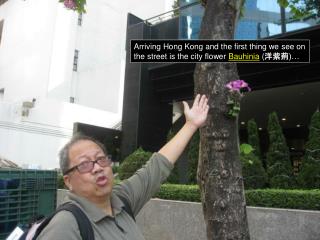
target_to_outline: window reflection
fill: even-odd
[[[280,34],[284,31],[292,31],[308,27],[319,24],[319,20],[312,17],[306,18],[302,20],[293,20],[289,9],[285,9],[283,12],[283,22],[281,19],[281,9],[276,0],[246,0],[244,8],[244,15],[238,22],[235,31],[235,39],[257,39],[269,37],[278,34]],[[198,39],[200,27],[204,9],[200,4],[196,4],[198,0],[180,0],[179,2],[180,6],[191,5],[180,10],[179,25],[180,23],[179,34],[181,39]]]

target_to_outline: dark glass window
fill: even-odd
[[[78,18],[78,25],[81,26],[82,24],[82,17],[83,17],[82,13],[79,13]]]
[[[6,89],[2,88],[0,90],[0,100],[1,102],[4,98],[4,90]]]
[[[0,43],[1,45],[1,41],[3,29],[4,20],[3,20],[1,21],[0,22]]]
[[[79,50],[75,50],[74,55],[73,67],[73,71],[77,71],[78,67],[78,62],[79,54]]]

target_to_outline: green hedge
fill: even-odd
[[[188,185],[168,184],[161,185],[160,191],[154,196],[156,197],[164,199],[174,200],[187,201],[196,202],[200,202],[200,191],[198,186],[196,185]]]
[[[320,189],[316,190],[295,190],[273,189],[260,189],[256,190],[246,190],[245,192],[247,205],[250,206],[268,207],[277,208],[302,209],[309,210],[320,210]],[[167,184],[163,184],[160,189],[160,191],[154,196],[162,199],[175,200],[196,202],[200,202],[200,191],[197,185],[183,185]]]
[[[117,170],[118,170],[118,175],[121,180],[122,180],[126,179],[130,177],[148,161],[152,155],[152,153],[150,152],[145,151],[141,148],[136,149],[133,153],[126,157]]]
[[[293,190],[271,189],[262,189],[258,190],[246,190],[246,201],[248,206],[257,206],[264,207],[281,208],[299,209],[312,210],[320,210],[320,190]]]

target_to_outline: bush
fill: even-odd
[[[118,173],[119,169],[119,166],[116,166],[114,165],[113,164],[112,169],[114,175]]]
[[[252,189],[263,188],[266,186],[266,182],[267,178],[265,170],[262,165],[262,163],[258,157],[252,152],[248,154],[241,154],[240,157],[242,165],[242,174],[244,179],[244,183],[245,189]]]
[[[254,151],[253,151],[256,156],[258,156],[258,158],[261,158],[260,142],[259,137],[258,128],[256,123],[254,119],[250,119],[247,124],[248,139],[248,143],[253,147]]]
[[[169,176],[166,181],[168,183],[174,184],[178,184],[180,182],[178,170],[177,166],[175,165]]]
[[[313,210],[320,210],[320,190],[296,190],[274,189],[257,189],[255,190],[246,190],[245,194],[247,206],[256,206],[263,207],[282,208],[298,209]],[[160,191],[154,196],[162,199],[175,200],[196,202],[200,202],[200,191],[198,185],[183,185],[163,184],[160,189]]]
[[[309,136],[308,141],[306,144],[306,150],[305,155],[303,159],[301,169],[298,175],[297,180],[300,187],[307,188],[320,188],[320,112],[317,110],[312,116],[310,125],[309,130]]]
[[[292,172],[292,167],[290,159],[289,150],[279,122],[277,114],[274,112],[269,115],[268,125],[269,141],[269,149],[267,155],[267,173],[270,187],[275,188],[291,188],[294,184]]]
[[[118,169],[119,178],[123,180],[129,178],[149,160],[152,154],[151,152],[147,152],[142,149],[143,148],[138,148],[137,150],[125,158],[124,160],[120,165]]]
[[[58,186],[57,185],[58,189],[62,189],[66,188],[65,184],[64,183],[63,175],[62,174],[58,174],[57,178]]]

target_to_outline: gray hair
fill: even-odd
[[[60,168],[62,172],[63,175],[66,175],[64,174],[69,168],[70,163],[69,152],[71,147],[78,142],[84,140],[91,141],[98,145],[101,148],[105,155],[107,155],[107,152],[105,147],[102,143],[91,137],[84,135],[80,133],[76,133],[65,146],[60,150],[59,154],[60,164]]]

